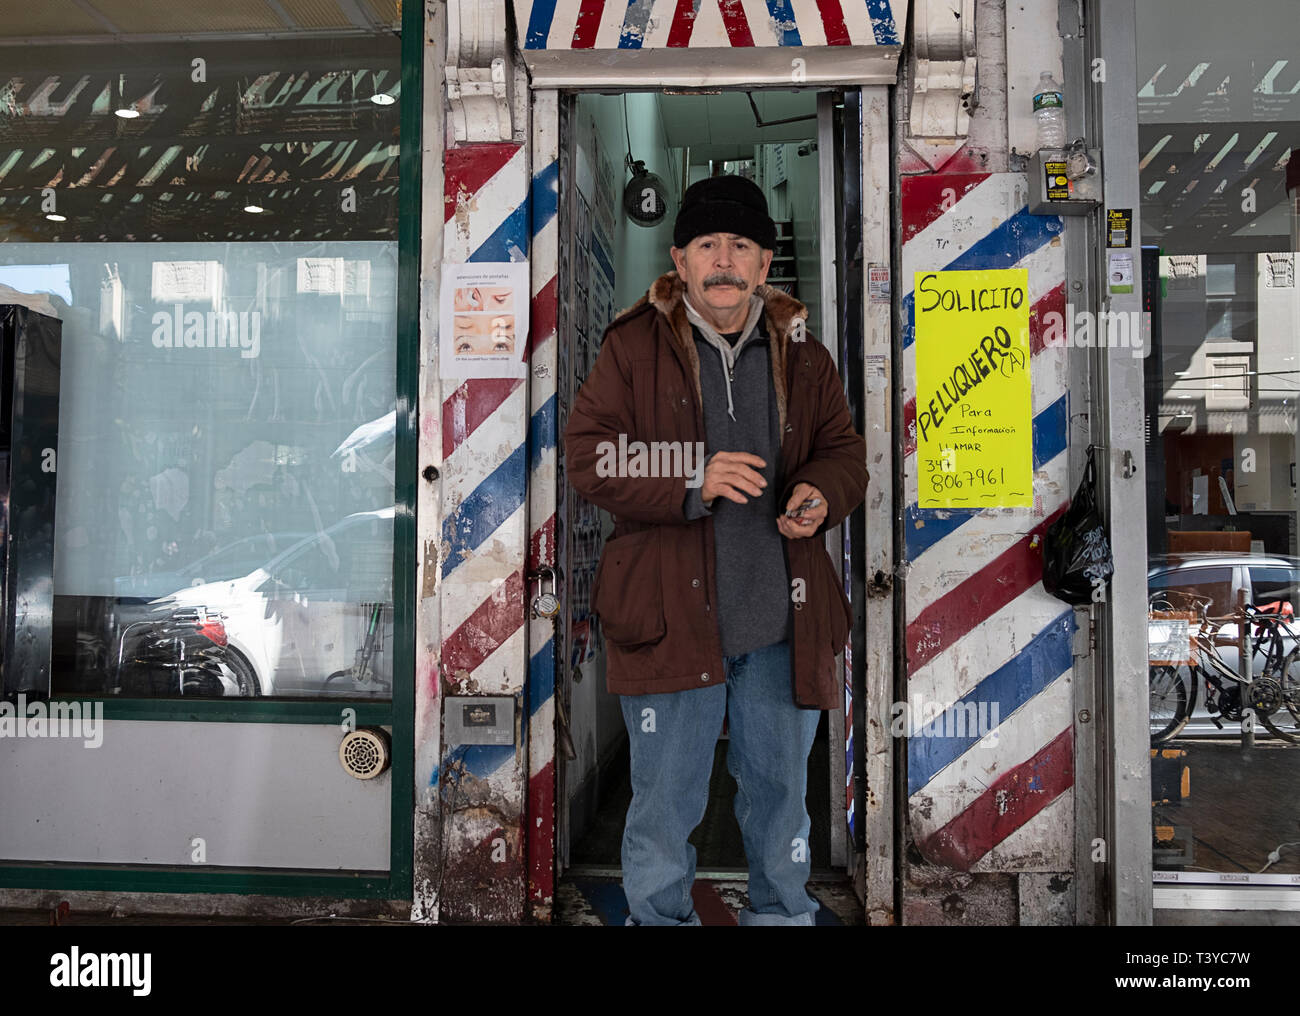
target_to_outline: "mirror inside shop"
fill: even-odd
[[[1145,363],[1145,389],[1153,860],[1156,882],[1300,885],[1300,623],[1300,558],[1297,546],[1297,397],[1300,393],[1300,290],[1297,286],[1297,210],[1293,198],[1300,137],[1300,37],[1290,4],[1276,3],[1279,19],[1261,18],[1247,31],[1228,12],[1204,6],[1203,17],[1169,17],[1171,4],[1138,5],[1138,96],[1144,310],[1150,314],[1152,345]]]

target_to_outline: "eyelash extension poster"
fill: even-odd
[[[518,378],[528,376],[524,356],[528,333],[530,293],[529,262],[516,262],[475,262],[443,265],[440,302],[440,375],[451,378]]]

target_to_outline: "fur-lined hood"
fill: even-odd
[[[764,300],[764,321],[770,345],[773,378],[779,417],[779,432],[784,434],[787,403],[786,367],[789,347],[796,321],[802,321],[806,330],[807,308],[800,301],[778,289],[765,284],[757,287],[754,292]],[[691,366],[697,398],[702,403],[699,360],[691,325],[687,317],[684,299],[685,286],[675,269],[658,277],[643,297],[619,318],[650,303],[669,321],[671,334],[680,352]],[[811,339],[805,329],[804,340]]]

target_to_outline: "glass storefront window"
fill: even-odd
[[[1137,6],[1138,93],[1144,304],[1152,319],[1152,350],[1145,364],[1151,673],[1153,856],[1157,882],[1300,885],[1300,852],[1291,802],[1300,783],[1300,629],[1292,612],[1300,602],[1300,549],[1297,544],[1297,396],[1300,392],[1300,291],[1296,281],[1297,223],[1287,186],[1288,164],[1300,147],[1300,30],[1292,4],[1283,0],[1254,3],[1250,19],[1211,3],[1140,0]]]
[[[261,41],[6,48],[0,94],[0,302],[26,302],[62,319],[62,346],[54,584],[53,693],[122,696],[332,696],[390,699],[392,676],[400,38],[391,32]]]

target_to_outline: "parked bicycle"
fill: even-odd
[[[1151,595],[1150,610],[1169,612],[1189,612],[1195,619],[1188,633],[1191,662],[1154,664],[1149,667],[1151,735],[1153,745],[1166,741],[1180,733],[1196,709],[1198,689],[1204,687],[1206,712],[1219,729],[1224,729],[1223,719],[1240,725],[1250,711],[1272,735],[1292,743],[1300,743],[1300,637],[1292,627],[1292,604],[1281,600],[1260,606],[1247,605],[1223,617],[1206,614],[1212,599],[1188,593],[1167,591]],[[1241,657],[1241,632],[1248,631],[1253,639],[1249,667],[1234,666],[1222,653],[1220,648],[1235,647],[1237,662]]]

